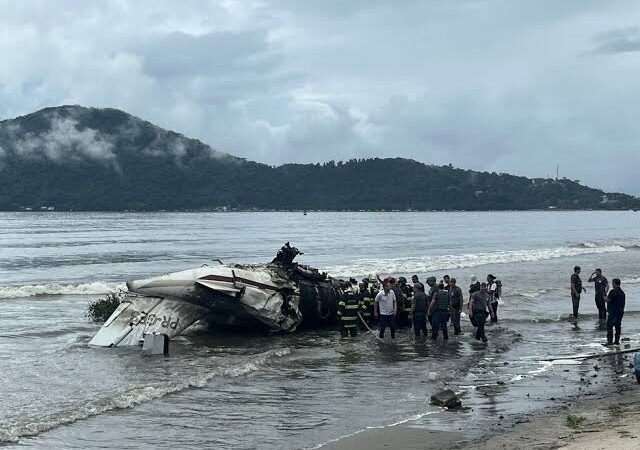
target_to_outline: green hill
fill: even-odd
[[[119,110],[63,106],[42,110],[26,116],[0,122],[0,210],[38,209],[49,205],[59,210],[207,210],[225,207],[229,209],[434,210],[592,209],[627,209],[640,207],[640,199],[628,195],[605,193],[570,180],[532,179],[505,174],[485,173],[444,166],[433,166],[402,158],[356,160],[318,164],[291,164],[275,167],[249,161],[216,151],[204,143],[161,128]]]

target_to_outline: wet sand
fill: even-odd
[[[385,429],[367,431],[323,447],[330,450],[364,449],[448,449],[471,450],[510,449],[543,450],[550,449],[578,450],[640,449],[640,387],[629,364],[631,357],[625,359],[625,369],[616,380],[601,379],[597,390],[581,395],[549,400],[549,409],[538,414],[527,415],[504,422],[498,429],[480,438],[475,438],[458,433],[439,431],[431,431],[403,426],[390,427]],[[573,419],[570,426],[568,416]]]
[[[556,412],[532,417],[516,425],[510,430],[492,436],[477,443],[452,446],[456,448],[465,450],[508,449],[556,449],[579,450],[614,449],[640,449],[640,428],[637,424],[640,420],[640,386],[630,373],[616,389],[603,384],[601,392],[562,406]],[[568,416],[574,417],[573,423],[581,422],[573,426],[568,425]]]
[[[377,429],[367,430],[361,433],[325,445],[320,448],[324,450],[384,450],[395,449],[418,450],[444,449],[450,447],[453,443],[460,442],[464,436],[460,433],[427,430],[415,428],[405,425],[399,425],[382,429]]]

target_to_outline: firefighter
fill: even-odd
[[[372,296],[372,291],[369,286],[368,279],[365,278],[360,285],[360,311],[365,323],[360,322],[360,329],[365,330],[367,325],[371,326],[372,322],[371,320],[373,311],[373,301],[376,296]]]
[[[350,282],[345,282],[343,285],[343,293],[338,304],[338,308],[337,315],[341,325],[340,331],[343,338],[348,336],[356,337],[358,330],[358,313],[361,309],[359,296],[355,293]]]
[[[397,323],[399,327],[411,327],[411,318],[410,320],[411,309],[412,291],[407,285],[407,281],[405,277],[398,277],[397,289],[402,294],[400,295],[392,288],[396,294],[398,311],[397,314]]]

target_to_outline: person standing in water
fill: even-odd
[[[497,323],[498,319],[497,314],[499,294],[498,291],[498,285],[496,282],[496,277],[491,274],[487,275],[487,288],[490,298],[489,310],[491,318],[491,322]]]
[[[471,297],[469,308],[469,317],[477,328],[475,336],[477,340],[482,340],[483,342],[487,342],[487,338],[485,334],[485,324],[489,312],[491,295],[487,291],[487,283],[481,283],[480,287],[480,291],[474,293]]]
[[[571,286],[571,295],[573,314],[573,319],[576,320],[578,319],[578,313],[581,294],[582,292],[586,293],[586,289],[583,287],[581,277],[580,279],[581,266],[574,266],[574,272],[571,276],[570,280]]]
[[[394,292],[391,288],[390,282],[386,280],[383,285],[383,289],[377,295],[374,301],[374,313],[376,320],[379,320],[380,331],[379,332],[379,337],[384,339],[385,330],[387,326],[390,328],[391,338],[395,340],[395,318],[397,311],[397,302]]]
[[[454,330],[454,335],[460,335],[461,333],[460,319],[462,306],[463,306],[463,294],[461,288],[457,286],[457,282],[456,278],[451,278],[449,284],[449,293],[451,308],[451,320]]]
[[[612,280],[613,289],[607,295],[606,300],[607,308],[609,315],[606,325],[607,329],[607,345],[620,345],[621,323],[624,312],[626,297],[624,292],[621,288],[621,283],[620,279],[616,278]],[[613,339],[613,330],[615,326],[615,342]]]
[[[450,305],[449,294],[445,287],[444,283],[440,282],[434,295],[430,303],[429,310],[428,310],[432,317],[432,339],[436,341],[439,329],[442,329],[443,338],[446,342],[448,339],[448,333],[447,324],[450,313]]]
[[[428,332],[426,322],[427,324],[427,315],[428,303],[427,296],[424,291],[424,285],[418,282],[413,284],[413,291],[411,311],[411,316],[413,319],[413,325],[415,336],[419,338],[421,331],[424,336],[427,336]]]
[[[596,306],[598,310],[599,315],[599,319],[602,325],[606,321],[607,313],[605,303],[605,298],[607,295],[609,290],[608,279],[602,275],[602,270],[598,267],[591,275],[588,280],[588,282],[593,282],[595,286],[595,300]]]

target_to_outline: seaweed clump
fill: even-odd
[[[93,322],[104,322],[108,319],[121,303],[120,296],[118,293],[108,293],[105,297],[89,303],[85,317],[86,317]]]

